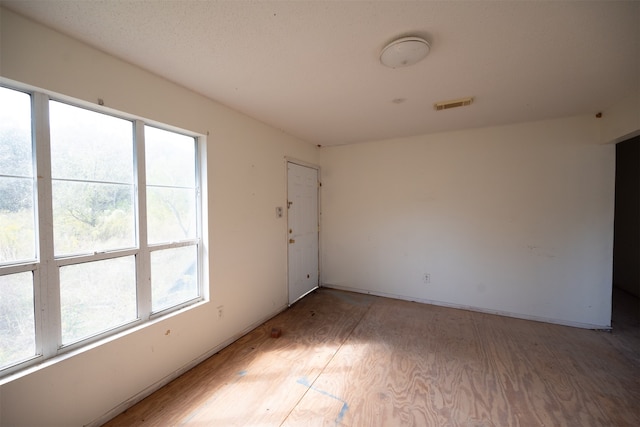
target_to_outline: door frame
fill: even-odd
[[[321,225],[321,189],[322,185],[321,180],[321,169],[319,165],[301,160],[290,156],[285,156],[284,158],[285,204],[285,213],[284,240],[286,251],[286,295],[287,307],[292,305],[289,301],[289,252],[288,248],[289,232],[288,234],[289,216],[288,201],[289,193],[288,182],[289,184],[288,173],[288,165],[290,163],[317,170],[318,185],[316,189],[317,200],[318,236],[318,288],[322,286],[322,258],[320,255],[322,250],[321,233],[320,235]]]

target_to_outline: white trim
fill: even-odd
[[[36,341],[37,355],[47,358],[55,356],[58,351],[58,345],[61,341],[60,288],[58,270],[55,260],[53,228],[52,186],[49,107],[50,98],[46,93],[32,92],[32,120],[34,155],[36,159],[37,193],[37,204],[36,209],[38,221],[37,227],[39,268],[34,274],[34,286],[36,321]]]
[[[363,289],[330,284],[322,284],[322,287],[352,292],[402,300],[444,307],[488,314],[533,321],[560,325],[584,329],[612,331],[611,325],[602,325],[568,321],[559,319],[527,315],[499,310],[486,309],[478,307],[451,303],[441,301],[417,298],[401,295],[382,292],[365,290]]]
[[[145,135],[144,122],[137,119],[134,123],[134,169],[135,173],[134,177],[136,188],[135,188],[137,215],[135,222],[137,234],[137,243],[139,250],[139,256],[136,257],[136,284],[138,317],[145,320],[150,319],[152,302],[151,289],[151,277],[150,254],[147,242],[147,205],[146,192],[147,188],[146,177],[145,144]]]
[[[39,263],[35,262],[25,262],[27,263],[0,266],[0,276],[37,270]]]
[[[116,250],[112,251],[98,252],[91,254],[65,255],[61,257],[55,258],[55,264],[59,267],[80,264],[88,262],[99,261],[117,258],[136,255],[141,251],[132,248],[130,249]]]
[[[285,159],[285,163],[292,163],[296,164],[300,166],[311,168],[320,171],[320,166],[315,164],[300,160],[292,157],[286,156],[283,158]]]
[[[210,295],[209,268],[209,232],[208,217],[209,219],[208,207],[207,152],[207,136],[202,135],[193,137],[196,138],[196,171],[197,177],[196,202],[198,211],[197,222],[196,226],[200,237],[198,244],[198,254],[200,263],[198,271],[201,297],[206,301],[209,301]]]
[[[161,250],[190,246],[194,246],[199,244],[201,240],[200,238],[191,239],[182,241],[168,242],[170,243],[149,244],[148,247],[150,252]]]

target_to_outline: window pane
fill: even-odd
[[[4,263],[31,260],[36,258],[35,231],[33,161],[33,155],[31,133],[31,96],[22,92],[0,87],[0,264]]]
[[[62,335],[62,344],[68,344],[114,328],[137,319],[136,300],[135,258],[132,256],[60,267],[60,288]]]
[[[147,185],[195,188],[195,138],[147,126],[145,126],[145,139],[146,175]]]
[[[147,187],[147,212],[148,242],[151,244],[155,243],[179,241],[196,237],[196,207],[195,190],[191,189],[184,189]]]
[[[7,175],[27,177],[33,177],[31,125],[31,98],[28,94],[14,90],[0,87],[0,175]]]
[[[33,283],[33,275],[31,271],[22,273],[0,276],[0,367],[6,367],[36,355]]]
[[[129,121],[50,100],[51,153],[53,188],[54,243],[56,256],[135,247],[135,225],[133,171],[133,123]]]
[[[35,234],[35,219],[33,202],[34,198],[33,189],[33,180],[29,178],[9,178],[0,176],[0,264],[5,263],[32,260],[36,259]]]
[[[198,297],[199,293],[197,281],[197,245],[150,252],[151,254],[152,298],[152,311],[156,312],[161,310]]]
[[[57,179],[67,179],[126,183],[131,184],[133,180],[133,122],[54,101],[50,101],[51,156],[52,178]]]
[[[147,213],[148,243],[157,243],[179,241],[196,237],[196,213],[195,138],[151,127],[145,126],[145,147],[147,190]]]
[[[78,182],[68,181],[53,181],[53,211],[55,256],[83,253],[88,253],[125,248],[135,247],[135,234],[133,200],[133,185],[127,185]]]

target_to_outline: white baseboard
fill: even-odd
[[[434,300],[416,298],[400,295],[374,291],[323,283],[321,287],[372,295],[421,303],[451,308],[477,312],[527,320],[573,327],[585,329],[611,331],[611,325],[601,325],[569,321],[558,319],[534,316],[498,310],[487,309],[479,307],[456,304]]]

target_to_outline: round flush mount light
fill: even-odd
[[[387,67],[394,68],[409,66],[414,64],[426,57],[430,50],[430,46],[427,41],[419,37],[403,37],[392,42],[383,49],[380,56],[380,62]]]

